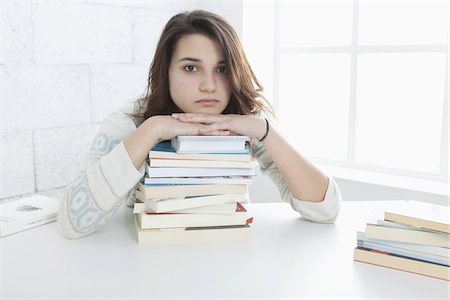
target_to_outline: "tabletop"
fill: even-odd
[[[254,217],[251,239],[247,241],[225,242],[209,242],[163,245],[138,245],[134,231],[131,207],[122,207],[109,224],[96,233],[78,240],[69,240],[64,238],[57,223],[53,223],[5,237],[0,239],[1,293],[2,297],[70,297],[74,298],[119,297],[181,297],[194,298],[205,297],[242,298],[257,297],[272,298],[293,297],[338,299],[385,298],[448,299],[450,286],[447,281],[353,261],[353,250],[356,245],[356,230],[363,230],[368,217],[375,210],[390,204],[384,201],[343,202],[340,214],[335,224],[320,224],[306,221],[286,203],[272,203],[248,204],[248,210]]]

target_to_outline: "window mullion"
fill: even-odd
[[[347,163],[351,164],[354,160],[355,146],[356,112],[356,92],[357,70],[357,66],[358,52],[357,48],[358,44],[358,31],[359,9],[359,4],[357,0],[353,1],[353,5],[352,36],[351,53],[350,90],[348,125],[347,150]]]

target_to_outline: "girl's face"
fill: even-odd
[[[175,46],[174,52],[172,56],[169,68],[169,88],[171,97],[176,105],[184,112],[191,113],[197,113],[218,114],[222,113],[228,104],[231,96],[231,90],[222,50],[217,42],[203,35],[197,34],[191,34],[180,38]]]

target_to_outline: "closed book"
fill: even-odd
[[[237,202],[233,202],[229,203],[224,203],[212,205],[198,207],[165,211],[163,212],[176,213],[202,214],[232,214],[236,212],[237,206]],[[161,213],[160,211],[156,211],[150,207],[149,207],[144,203],[135,203],[135,207],[134,212],[138,212]]]
[[[187,196],[201,196],[232,193],[233,194],[243,194],[248,192],[248,185],[226,184],[220,184],[198,185],[144,185],[141,181],[137,185],[137,189],[144,195],[145,199],[160,198],[189,197]]]
[[[450,233],[450,207],[432,204],[411,200],[404,203],[404,205],[387,209],[384,213],[384,220],[391,221],[414,226],[443,232]]]
[[[177,136],[171,140],[171,145],[177,153],[248,153],[248,149],[246,146],[246,142],[250,140],[248,136]]]
[[[150,185],[153,184],[252,184],[253,180],[253,176],[219,176],[215,177],[158,177],[154,178],[144,177],[144,184]]]
[[[166,213],[138,213],[141,226],[142,229],[153,228],[166,228],[189,227],[219,226],[251,224],[252,218],[248,216],[246,209],[242,205],[238,203],[236,213],[229,215],[205,214],[188,214]]]
[[[355,261],[363,262],[409,272],[450,281],[450,267],[444,265],[432,263],[416,259],[409,258],[387,252],[383,252],[361,247],[356,247],[354,250],[354,255],[353,257]]]
[[[366,238],[364,232],[357,232],[357,245],[364,248],[369,248],[369,249],[387,252],[394,254],[412,258],[434,263],[442,264],[448,266],[450,266],[449,248],[426,246],[413,244],[396,242],[391,243],[388,241],[372,239]],[[442,254],[446,254],[446,256],[438,255],[430,253],[430,248],[434,248],[432,252],[444,252],[441,250],[446,250],[447,253],[440,253]]]
[[[171,141],[165,141],[159,143],[155,145],[149,153],[149,160],[156,158],[165,159],[203,160],[235,161],[242,162],[248,162],[252,159],[250,153],[245,153],[241,154],[235,153],[216,153],[212,154],[208,153],[176,153],[175,149],[171,148]]]
[[[138,215],[136,213],[134,217],[135,223],[135,230],[137,234],[137,239],[139,244],[166,244],[187,243],[210,242],[218,242],[241,241],[250,239],[251,235],[251,227],[247,224],[243,225],[225,226],[196,227],[184,228],[154,229],[142,229]]]
[[[208,168],[186,167],[149,167],[147,164],[146,169],[146,177],[150,178],[171,177],[207,177],[228,176],[256,176],[256,168]]]
[[[155,159],[150,159],[149,164],[150,168],[159,167],[174,167],[197,168],[237,168],[239,169],[244,168],[252,169],[256,167],[256,164],[254,160],[251,160],[247,162],[224,161],[214,160],[197,160],[175,159],[165,159],[153,158]]]
[[[58,201],[59,200],[39,195],[34,195],[34,196],[23,198],[0,204],[0,237],[35,227],[55,221],[57,217]]]
[[[388,240],[402,242],[433,246],[444,247],[450,248],[450,235],[445,233],[437,232],[430,232],[410,229],[398,228],[387,227],[378,225],[370,224],[366,224],[365,234],[368,238],[384,240]]]
[[[201,207],[219,204],[239,202],[243,203],[248,201],[248,193],[234,194],[223,194],[204,196],[181,197],[177,198],[155,199],[146,199],[144,195],[139,191],[135,192],[136,199],[144,203],[145,203],[146,207],[157,213],[174,211],[184,209],[188,209]]]

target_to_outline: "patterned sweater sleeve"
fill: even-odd
[[[323,202],[311,202],[298,199],[294,197],[281,173],[265,149],[262,143],[258,141],[253,141],[251,147],[253,156],[258,162],[262,173],[270,177],[277,187],[280,193],[281,199],[286,202],[290,203],[291,207],[307,220],[320,223],[334,223],[338,215],[341,203],[341,195],[338,186],[333,178],[329,177],[329,183]]]
[[[59,205],[58,220],[66,237],[72,239],[79,238],[94,232],[106,224],[122,204],[133,197],[133,188],[144,174],[144,166],[138,171],[134,166],[124,146],[123,141],[136,127],[132,119],[122,111],[117,111],[112,113],[105,119],[100,128],[87,155],[74,179],[67,185],[63,199]]]

